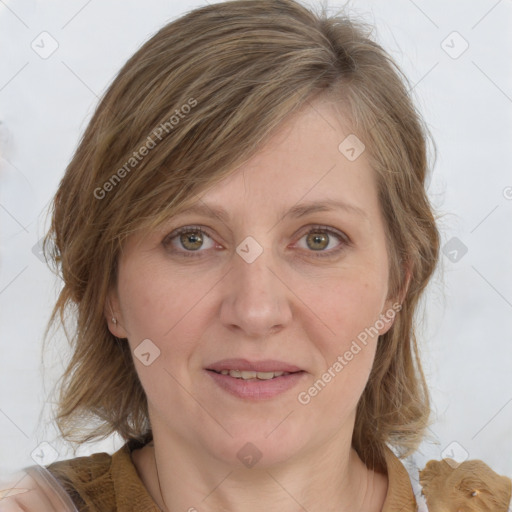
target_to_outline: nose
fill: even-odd
[[[279,271],[277,261],[273,259],[271,249],[266,249],[251,262],[237,253],[233,255],[233,266],[224,283],[220,317],[222,324],[231,330],[239,330],[246,338],[260,339],[280,331],[292,321],[291,293]]]

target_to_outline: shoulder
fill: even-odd
[[[111,474],[112,455],[105,453],[96,453],[89,456],[76,457],[76,458],[55,462],[46,467],[46,468],[59,483],[70,497],[79,510],[95,510],[114,502],[114,489]]]
[[[14,475],[6,482],[0,483],[0,511],[5,512],[23,511],[32,512],[50,512],[61,511],[72,512],[115,511],[109,505],[112,501],[112,486],[108,484],[109,461],[112,457],[105,453],[56,462],[47,466],[41,465],[34,465],[25,467]]]
[[[419,481],[430,511],[441,510],[457,510],[461,509],[476,510],[492,510],[496,512],[507,512],[511,503],[512,489],[512,480],[506,476],[501,475],[497,473],[481,460],[473,459],[459,463],[450,458],[439,460],[429,460],[424,469],[419,471]]]
[[[130,440],[112,455],[104,452],[62,461],[55,462],[47,467],[73,501],[79,511],[95,512],[136,511],[142,510],[149,511],[158,510],[152,500],[138,474],[132,459],[132,452],[145,444],[135,440]]]
[[[112,460],[112,455],[104,452],[93,454],[89,456],[84,456],[66,460],[55,462],[45,467],[54,475],[64,478],[69,477],[86,483],[102,477],[109,471]]]

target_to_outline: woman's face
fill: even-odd
[[[378,336],[390,329],[396,311],[388,297],[388,261],[383,220],[379,208],[375,178],[364,154],[341,124],[333,106],[315,101],[280,128],[268,145],[226,179],[195,198],[201,210],[179,213],[158,230],[131,235],[120,258],[117,286],[109,300],[119,323],[109,325],[115,336],[128,338],[138,374],[147,396],[153,430],[229,464],[261,459],[258,464],[273,464],[352,435],[357,404],[372,368]]]

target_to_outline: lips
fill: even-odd
[[[210,376],[220,389],[240,399],[258,401],[272,398],[285,392],[298,385],[308,373],[297,366],[279,360],[249,361],[245,359],[225,359],[216,362],[206,368],[206,373]]]
[[[288,372],[276,371],[278,372],[262,372],[250,371],[228,370],[223,370],[220,372],[216,372],[215,370],[211,370],[222,375],[228,375],[234,378],[246,380],[256,379],[263,380],[269,380],[277,377],[289,375],[291,374]]]

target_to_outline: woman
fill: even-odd
[[[417,352],[413,314],[438,260],[439,236],[426,192],[426,130],[409,97],[406,80],[383,49],[369,38],[364,27],[346,18],[315,14],[294,1],[240,0],[204,6],[163,27],[123,67],[99,105],[57,191],[46,249],[58,266],[65,284],[52,316],[54,321],[75,310],[74,352],[62,382],[57,423],[66,440],[82,442],[118,432],[127,442],[118,452],[56,462],[40,473],[65,489],[54,509],[139,511],[296,510],[378,511],[417,510],[408,474],[397,457],[411,454],[422,440],[429,417],[429,397]],[[3,499],[4,505],[36,499],[41,489]],[[37,487],[40,478],[36,473],[27,488]]]

